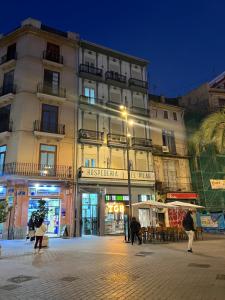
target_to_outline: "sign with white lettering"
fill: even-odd
[[[94,168],[82,167],[81,169],[80,176],[83,178],[99,178],[110,179],[127,180],[128,177],[127,170],[108,169],[98,168]],[[155,174],[154,172],[144,171],[132,171],[130,172],[131,178],[131,180],[136,181],[155,181]]]

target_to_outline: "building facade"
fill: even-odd
[[[153,159],[151,151],[151,135],[149,123],[149,112],[147,70],[147,62],[143,60],[85,41],[81,41],[79,52],[79,92],[80,96],[78,118],[78,135],[77,166],[79,170],[78,175],[77,218],[77,234],[83,235],[88,234],[124,234],[124,223],[128,215],[128,200],[127,169],[128,165],[127,154],[128,150],[131,170],[131,179],[132,203],[146,199],[155,199],[155,193],[154,189],[155,181],[153,166]],[[122,106],[126,111],[126,121],[124,118],[124,114],[121,110]],[[133,126],[129,126],[132,119]]]
[[[186,131],[184,121],[184,109],[178,105],[178,99],[161,97],[160,96],[150,95],[149,98],[150,105],[151,125],[152,151],[156,178],[156,193],[158,201],[175,201],[175,200],[187,202],[196,202],[198,196],[192,189],[191,178],[189,164],[189,159],[187,146]]]
[[[63,226],[67,225],[71,235],[73,235],[74,205],[75,182],[74,177],[76,148],[75,143],[76,136],[75,123],[76,110],[75,103],[77,87],[75,77],[77,66],[77,52],[78,46],[76,34],[58,31],[48,27],[33,19],[26,19],[19,28],[6,35],[2,35],[0,39],[0,161],[0,197],[2,201],[6,200],[11,208],[8,221],[3,230],[3,237],[13,238],[21,238],[25,236],[28,220],[32,212],[38,208],[38,200],[45,200],[48,208],[48,235],[53,236],[59,236]]]

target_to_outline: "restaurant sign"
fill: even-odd
[[[94,168],[82,167],[81,169],[80,176],[83,178],[93,178],[112,179],[123,180],[127,180],[128,178],[127,170],[108,169],[100,168]],[[144,171],[132,171],[130,172],[131,180],[140,181],[155,181],[155,174],[154,172]]]
[[[167,193],[167,199],[194,199],[198,198],[198,194],[196,193]]]
[[[211,187],[213,189],[225,189],[225,179],[223,180],[210,179]]]

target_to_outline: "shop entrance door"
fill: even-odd
[[[46,199],[45,197],[46,204],[47,209],[48,207],[48,213],[46,217],[45,218],[44,222],[47,227],[47,230],[46,235],[50,237],[56,237],[60,236],[60,200],[58,199]],[[42,199],[31,198],[29,202],[28,215],[28,220],[29,220],[32,213],[33,212],[38,210],[39,204],[39,200],[41,200]]]
[[[82,195],[82,235],[98,235],[99,231],[99,227],[98,208],[98,194],[84,193]]]

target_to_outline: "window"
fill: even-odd
[[[49,145],[41,144],[40,147],[40,163],[41,175],[46,176],[50,175],[54,175],[55,173],[56,154],[57,147],[54,145]]]
[[[60,62],[60,47],[57,45],[51,43],[47,43],[46,58],[47,59],[52,60],[50,61]]]
[[[88,103],[91,104],[95,104],[95,90],[92,88],[85,87],[84,92],[85,97],[89,98],[88,99]]]
[[[166,185],[171,191],[176,191],[177,187],[177,177],[176,166],[175,161],[169,160],[165,160],[164,159],[163,164],[164,181]]]
[[[177,120],[177,113],[175,112],[173,112],[173,118],[176,122]]]
[[[164,119],[168,119],[168,111],[164,111]]]
[[[1,147],[0,145],[0,175],[3,175],[5,160],[6,153],[7,147],[6,145],[2,145]]]
[[[16,43],[13,44],[8,46],[7,51],[7,61],[12,60],[10,59],[15,59],[16,57]]]
[[[11,105],[6,105],[8,106],[1,107],[0,110],[0,132],[2,132],[9,131],[10,115],[10,111]]]
[[[54,95],[58,95],[59,93],[60,77],[60,73],[58,72],[53,71],[45,69],[44,72],[44,90],[49,93]]]
[[[139,194],[138,197],[138,202],[142,202],[154,200],[153,201],[155,200],[155,195],[153,194],[147,195],[143,194]]]
[[[85,159],[85,167],[92,167],[92,168],[96,167],[96,160],[94,159]]]
[[[8,93],[12,93],[13,92],[14,76],[14,70],[12,70],[4,74],[3,85],[3,95]]]
[[[168,146],[170,154],[171,153],[176,154],[176,148],[174,132],[172,131],[168,131],[170,130],[163,129],[162,132],[162,136],[163,146]]]
[[[45,132],[56,133],[58,132],[58,107],[56,106],[44,104],[42,106],[42,114],[41,127],[41,131]]]

